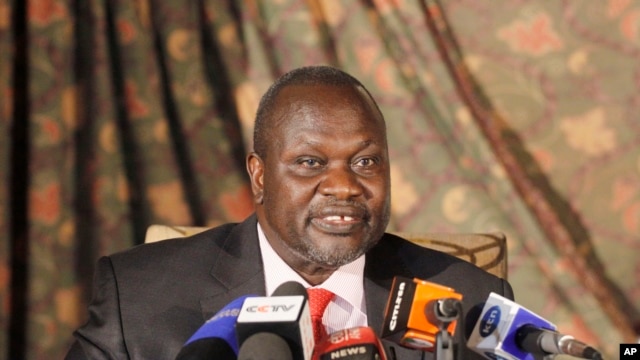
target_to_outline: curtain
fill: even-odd
[[[94,263],[98,257],[143,243],[145,229],[153,223],[210,226],[244,219],[253,209],[243,158],[251,146],[252,122],[259,98],[276,77],[295,67],[326,63],[343,69],[361,80],[377,100],[387,120],[392,169],[392,230],[415,232],[504,232],[509,240],[509,277],[519,303],[556,323],[561,331],[599,348],[613,359],[620,343],[638,339],[640,319],[640,138],[638,75],[640,67],[640,5],[620,0],[581,5],[566,2],[530,3],[505,0],[482,2],[467,0],[280,0],[276,1],[164,0],[0,0],[0,295],[0,359],[35,359],[62,358],[71,342],[71,332],[85,320]]]

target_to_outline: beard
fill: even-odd
[[[291,247],[291,250],[299,256],[311,262],[332,268],[337,268],[352,262],[364,254],[377,244],[381,236],[369,236],[362,242],[356,246],[340,243],[333,242],[326,244],[317,244],[309,239],[298,242]]]
[[[389,206],[385,206],[378,221],[372,224],[367,221],[371,218],[369,211],[363,206],[364,217],[366,224],[364,230],[359,236],[362,237],[360,241],[355,242],[348,238],[358,235],[348,233],[340,234],[324,235],[333,238],[330,240],[318,240],[314,241],[313,237],[308,231],[302,236],[291,227],[289,233],[290,239],[300,239],[290,244],[290,248],[294,253],[310,262],[333,268],[337,268],[352,262],[367,252],[376,245],[383,235],[390,216]],[[313,209],[305,223],[306,229],[310,229]],[[344,237],[344,241],[339,240]]]
[[[367,252],[376,245],[383,235],[390,218],[390,200],[388,194],[379,211],[373,214],[366,205],[353,201],[341,202],[333,200],[326,203],[311,205],[305,212],[304,218],[284,216],[286,221],[276,207],[272,209],[268,204],[273,204],[277,202],[266,195],[261,207],[257,211],[259,217],[264,219],[264,229],[271,228],[267,236],[272,236],[275,241],[284,245],[294,256],[311,264],[315,264],[334,269],[352,262]],[[323,208],[328,206],[347,206],[355,208],[365,223],[363,227],[355,233],[324,233],[319,230],[313,230],[312,219],[321,216]],[[273,228],[267,225],[273,223]]]

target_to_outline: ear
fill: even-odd
[[[256,152],[251,152],[246,159],[246,166],[250,177],[251,185],[252,190],[254,199],[254,203],[259,205],[263,203],[264,175],[264,163],[260,156]]]

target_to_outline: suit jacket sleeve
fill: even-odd
[[[118,289],[110,257],[102,257],[98,261],[93,283],[93,298],[88,308],[89,312],[89,318],[86,324],[74,332],[75,341],[65,358],[70,360],[83,359],[127,359],[128,355],[124,343],[120,315],[120,307],[118,295]]]

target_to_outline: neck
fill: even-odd
[[[301,277],[311,285],[314,286],[321,284],[329,278],[333,274],[336,269],[334,268],[327,268],[315,265],[309,265],[305,269],[301,270],[293,266],[292,267]]]
[[[338,268],[337,266],[329,266],[322,264],[320,264],[310,261],[286,246],[280,246],[280,243],[275,244],[267,238],[267,240],[279,257],[306,281],[313,286],[319,285],[328,279]]]

